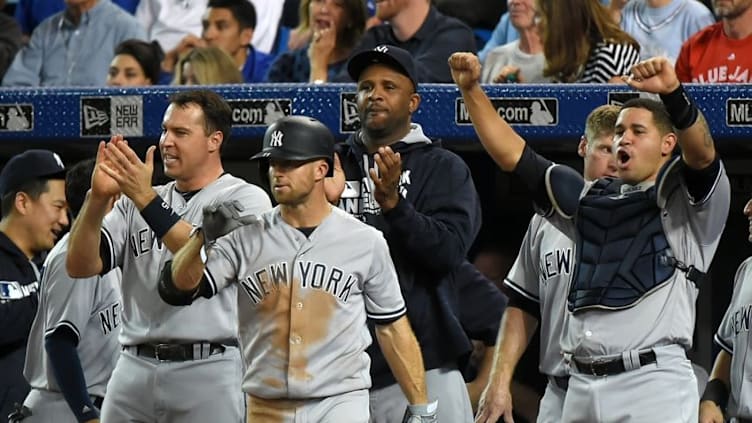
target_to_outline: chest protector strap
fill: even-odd
[[[568,297],[569,310],[575,312],[580,310],[594,308],[615,310],[628,308],[634,305],[642,298],[660,287],[669,280],[677,268],[686,272],[689,279],[698,284],[705,275],[692,266],[687,266],[675,259],[663,231],[659,208],[656,202],[656,188],[652,187],[644,191],[634,191],[624,195],[620,193],[621,180],[603,179],[597,182],[581,200],[576,219],[578,233],[577,242],[577,265]]]

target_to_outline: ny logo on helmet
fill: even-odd
[[[375,46],[374,50],[383,53],[387,53],[389,50],[387,45],[380,45],[376,47]]]
[[[271,136],[270,147],[282,147],[283,143],[282,141],[283,137],[284,134],[280,131],[274,131]]]

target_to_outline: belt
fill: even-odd
[[[207,342],[203,342],[183,344],[169,343],[145,343],[133,346],[125,347],[133,350],[136,355],[145,357],[154,358],[160,361],[188,361],[192,360],[205,359],[212,355],[224,353],[227,346],[237,346],[237,340],[229,340],[226,342],[219,343]]]
[[[568,390],[569,376],[550,376],[549,374],[548,378],[550,383],[554,384],[556,386],[560,389],[564,391]]]
[[[584,362],[573,356],[572,361],[577,372],[597,376],[603,376],[620,374],[626,371],[622,357],[617,357],[609,359],[597,359],[593,361]],[[652,350],[639,353],[639,362],[642,367],[656,362],[656,353]]]

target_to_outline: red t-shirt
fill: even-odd
[[[750,72],[752,68],[752,35],[740,40],[730,39],[724,34],[722,21],[701,30],[688,39],[683,45],[676,63],[676,72],[680,82],[715,83],[747,83],[752,82]]]

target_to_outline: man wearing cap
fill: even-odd
[[[447,83],[452,82],[447,61],[451,54],[458,51],[477,52],[474,33],[468,26],[458,19],[443,14],[427,0],[383,0],[376,3],[376,16],[383,24],[377,25],[366,31],[354,52],[367,51],[384,44],[396,46],[406,50],[415,58],[414,73],[416,81],[423,83]],[[344,69],[331,80],[335,82],[352,82],[351,74]]]
[[[0,172],[0,192],[2,208],[2,218],[0,222],[0,329],[0,422],[5,422],[14,409],[14,404],[21,404],[30,388],[23,375],[26,346],[30,329],[38,304],[37,291],[39,286],[40,270],[32,259],[52,248],[63,230],[68,224],[67,207],[64,182],[65,168],[59,156],[48,150],[29,150],[13,157]]]
[[[240,336],[245,359],[246,370],[242,387],[248,395],[248,422],[300,422],[369,422],[369,359],[365,351],[372,340],[365,323],[367,318],[376,324],[375,336],[388,363],[409,402],[408,410],[396,419],[411,423],[436,422],[436,402],[428,403],[421,352],[406,316],[405,306],[386,242],[380,232],[354,219],[327,201],[323,183],[333,168],[334,136],[321,122],[304,116],[287,116],[269,126],[264,137],[262,151],[254,157],[268,173],[270,189],[279,206],[258,216],[248,216],[232,202],[204,209],[203,226],[165,267],[160,284],[161,297],[173,305],[190,304],[194,298],[212,294],[237,283]],[[200,258],[203,249],[207,260]]]
[[[457,364],[471,351],[471,344],[460,323],[455,279],[459,268],[479,230],[481,221],[479,200],[468,168],[461,158],[425,136],[420,125],[410,122],[419,105],[416,65],[407,51],[393,46],[383,45],[353,57],[348,64],[349,75],[357,82],[357,102],[362,129],[336,148],[345,178],[337,172],[327,185],[327,198],[344,210],[383,232],[388,243],[408,310],[408,317],[422,348],[429,396],[440,400],[439,422],[472,422],[472,412],[467,391]],[[395,421],[394,412],[405,400],[380,351],[370,348],[372,380],[371,403],[372,421],[376,423]]]

